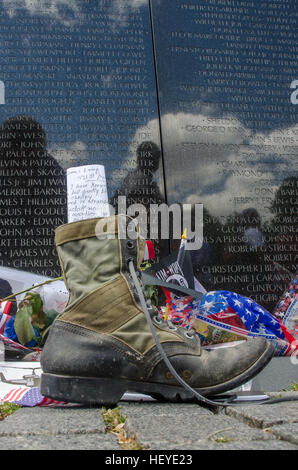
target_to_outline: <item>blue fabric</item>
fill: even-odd
[[[205,315],[219,315],[235,312],[241,320],[245,329],[250,333],[263,334],[272,334],[281,339],[286,339],[279,321],[265,309],[252,300],[239,294],[227,291],[217,291],[207,293],[204,295],[201,301],[200,307]]]
[[[4,329],[4,336],[14,341],[19,343],[19,341],[16,333],[14,327],[14,317],[11,317],[7,322]],[[33,347],[37,345],[37,343],[34,339],[24,345],[26,347]],[[35,328],[33,328],[35,333],[36,337],[39,337],[39,334]]]

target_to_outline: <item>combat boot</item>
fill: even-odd
[[[59,226],[55,234],[56,246],[69,296],[69,301],[63,313],[59,315],[52,325],[41,355],[42,376],[41,381],[41,393],[45,396],[69,402],[106,405],[115,405],[126,392],[135,392],[170,401],[188,401],[201,396],[214,396],[239,386],[260,372],[271,359],[274,349],[264,338],[249,340],[236,346],[206,351],[201,348],[198,335],[163,320],[152,306],[144,305],[144,298],[138,278],[138,268],[142,260],[145,244],[138,235],[133,240],[119,235],[120,222],[127,218],[119,215],[102,219],[90,219]]]

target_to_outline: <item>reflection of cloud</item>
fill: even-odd
[[[85,143],[80,141],[77,141],[72,143],[61,145],[57,145],[49,149],[49,152],[64,169],[66,169],[72,166],[77,166],[89,163],[88,158],[88,151],[87,147]]]
[[[19,10],[27,10],[31,15],[46,16],[62,23],[66,26],[73,26],[77,21],[80,11],[77,0],[6,0],[2,0],[3,7],[11,17],[16,15]]]
[[[110,10],[109,16],[111,20],[114,27],[126,27],[129,19],[129,15],[138,9],[143,6],[148,5],[148,0],[125,0],[127,1],[119,0],[112,0]]]
[[[203,203],[213,216],[225,216],[235,211],[239,212],[248,207],[255,207],[264,219],[269,219],[272,215],[269,208],[275,196],[275,192],[285,178],[290,175],[295,162],[295,145],[298,133],[298,125],[286,129],[274,130],[266,135],[262,133],[253,134],[251,130],[243,125],[237,118],[232,116],[214,117],[210,114],[194,114],[181,112],[176,114],[168,113],[162,117],[162,127],[165,162],[166,179],[169,202],[198,203]],[[152,120],[143,128],[138,129],[137,134],[157,124],[157,120]]]

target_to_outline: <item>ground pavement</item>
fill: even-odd
[[[155,402],[131,402],[121,401],[119,410],[126,418],[124,426],[128,436],[134,435],[144,451],[178,450],[182,451],[203,450],[298,450],[298,400],[269,405],[248,405],[221,407],[214,411],[196,404],[175,404]],[[76,407],[59,408],[43,407],[24,408],[24,407],[0,422],[0,450],[107,450],[112,451],[123,450],[116,434],[107,431],[100,408]],[[289,394],[298,396],[298,392],[285,392],[277,396]]]

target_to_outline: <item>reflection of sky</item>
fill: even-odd
[[[157,116],[154,73],[148,9],[144,0],[136,0],[103,2],[95,0],[1,0],[0,19],[0,78],[5,84],[5,104],[0,107],[1,124],[10,116],[27,115],[37,120],[42,126],[47,135],[48,149],[64,167],[90,163],[101,163],[105,165],[108,179],[113,175],[131,150],[130,159],[134,158],[133,150],[144,138],[137,133],[138,127],[144,127],[147,121]],[[132,138],[137,135],[133,146]],[[150,138],[150,131],[145,138]],[[110,187],[111,193],[116,188]]]
[[[231,12],[228,26],[223,2],[216,6],[207,1],[187,3],[176,0],[152,0],[156,45],[167,189],[170,202],[202,202],[216,215],[254,205],[267,217],[274,192],[286,176],[296,171],[298,129],[296,123],[297,106],[290,103],[290,83],[298,76],[294,73],[296,17],[289,0],[268,3],[268,9],[258,10],[259,0],[250,0],[259,14],[239,1],[238,11]],[[147,0],[113,0],[109,2],[93,0],[0,0],[0,79],[5,82],[6,104],[0,106],[0,123],[9,117],[26,114],[40,122],[47,135],[48,149],[64,167],[90,163],[101,163],[105,165],[110,195],[134,166],[136,146],[143,140],[152,140],[159,144],[155,87]],[[234,39],[227,42],[227,34],[234,34]],[[278,7],[273,16],[270,4]],[[273,20],[279,15],[280,21]]]
[[[209,1],[183,2],[176,0],[152,0],[153,17],[162,120],[162,131],[169,202],[203,202],[213,215],[227,214],[234,210],[238,212],[249,206],[256,207],[265,218],[270,217],[270,206],[276,189],[287,176],[297,174],[297,148],[298,138],[297,109],[290,101],[291,90],[290,85],[297,75],[295,48],[296,44],[297,16],[290,1],[261,3],[257,0],[246,2],[222,2],[218,4]]]
[[[185,203],[203,203],[213,216],[229,216],[234,210],[240,212],[247,207],[255,207],[266,221],[273,217],[270,208],[276,191],[285,178],[296,173],[297,157],[295,145],[290,145],[286,152],[283,145],[275,143],[284,138],[283,132],[278,129],[266,134],[261,132],[254,133],[235,118],[213,118],[209,124],[218,129],[225,127],[224,135],[219,132],[215,133],[210,141],[210,133],[203,129],[208,121],[208,114],[174,113],[163,114],[163,139],[165,151],[166,172],[166,181],[170,203],[179,201]],[[298,125],[287,128],[288,135],[298,135]],[[150,128],[157,125],[157,119],[149,123]],[[190,132],[194,127],[197,132]],[[168,154],[172,158],[167,161]],[[274,158],[272,153],[274,147]]]

